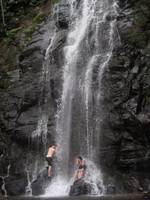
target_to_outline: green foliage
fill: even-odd
[[[143,32],[139,30],[133,28],[128,34],[127,37],[129,43],[138,48],[145,48],[147,44],[147,37],[145,33],[146,32]]]
[[[130,2],[135,10],[134,15],[134,22],[133,27],[129,32],[127,36],[128,41],[133,45],[139,48],[143,48],[142,49],[146,48],[150,41],[150,1],[144,0],[136,0],[138,1],[133,0]]]
[[[4,72],[0,74],[0,89],[7,89],[9,87],[10,83],[9,77],[6,72]]]
[[[22,27],[17,27],[19,28],[16,28],[6,31],[6,35],[5,36],[4,41],[8,47],[13,41],[14,41],[16,33],[22,29]]]
[[[43,12],[39,12],[33,19],[33,23],[40,24],[45,18],[45,14]]]
[[[53,5],[54,4],[59,2],[59,0],[52,0]]]
[[[35,31],[37,27],[36,28],[36,24],[33,24],[24,29],[24,32],[26,37],[25,41],[26,40],[25,42],[27,43],[32,39],[32,35]]]
[[[40,25],[45,18],[46,17],[44,13],[40,11],[39,12],[36,16],[34,12],[34,16],[32,20],[32,24],[31,22],[30,25],[23,27],[19,27],[9,30],[6,31],[4,40],[6,45],[8,46],[12,44],[14,42],[17,32],[21,30],[24,32],[25,36],[25,43],[27,43],[31,40],[32,36],[32,34],[37,30],[39,23]]]
[[[40,25],[45,18],[45,14],[43,12],[39,12],[33,19],[32,24],[31,22],[31,26],[30,24],[29,26],[24,28],[25,39],[26,41],[24,42],[28,43],[32,38],[33,33],[37,30],[39,23]]]

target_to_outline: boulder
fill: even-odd
[[[22,175],[11,176],[6,178],[5,179],[5,188],[7,192],[7,194],[11,196],[11,195],[14,196],[20,195],[25,193],[25,189],[28,183],[27,182],[26,176],[22,174]]]
[[[33,181],[31,185],[32,189],[32,195],[41,195],[45,193],[45,189],[47,185],[51,182],[51,177],[48,177],[47,174],[47,169],[44,169],[38,176],[36,180]]]
[[[91,194],[91,185],[83,180],[84,179],[78,179],[80,180],[76,180],[73,184],[70,189],[69,195],[72,196],[86,195]]]

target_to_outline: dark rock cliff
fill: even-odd
[[[149,173],[150,161],[150,113],[150,57],[149,50],[150,44],[147,35],[149,30],[148,21],[144,23],[146,27],[145,34],[142,38],[139,32],[133,31],[135,24],[135,16],[136,6],[134,1],[126,2],[119,0],[120,11],[118,18],[118,31],[120,35],[120,45],[117,45],[114,49],[112,58],[106,71],[103,79],[104,97],[105,106],[104,107],[105,115],[101,140],[101,162],[104,173],[107,174],[104,181],[108,187],[108,193],[115,185],[117,192],[134,192],[148,190],[150,186],[150,177]],[[37,128],[38,121],[43,109],[48,111],[48,143],[53,141],[55,122],[55,114],[57,103],[61,90],[61,80],[62,70],[59,66],[63,66],[63,48],[65,43],[69,20],[67,4],[61,4],[59,8],[55,10],[55,22],[48,20],[33,36],[32,40],[19,57],[19,70],[16,70],[11,73],[11,83],[7,90],[0,90],[0,184],[0,188],[3,184],[3,177],[5,180],[5,187],[9,195],[16,195],[25,193],[26,188],[29,184],[28,178],[32,178],[30,173],[29,176],[26,167],[32,160],[35,157],[44,162],[44,155],[45,151],[43,147],[44,139],[37,137],[32,139],[32,134]],[[41,74],[44,74],[43,62],[46,50],[52,39],[52,32],[56,27],[56,32],[51,52],[48,54],[51,58],[51,71],[48,81],[48,87],[42,82],[43,78]],[[48,99],[51,106],[47,107],[45,100],[45,94],[49,92]],[[142,35],[144,30],[136,26]],[[137,35],[140,37],[136,42]],[[6,191],[1,190],[2,194]],[[42,151],[38,152],[41,147]]]
[[[108,69],[107,69],[103,80],[104,88],[104,95],[106,118],[106,123],[103,128],[102,145],[101,143],[102,150],[101,154],[104,166],[104,169],[107,165],[107,168],[114,179],[119,191],[136,192],[150,189],[150,178],[149,174],[150,160],[150,103],[149,99],[150,85],[150,54],[149,50],[150,40],[146,38],[150,22],[148,17],[149,3],[148,4],[144,1],[120,1],[120,14],[118,17],[118,29],[120,36],[120,45],[114,48],[114,51]],[[111,167],[114,170],[110,170]]]
[[[62,55],[62,51],[66,38],[66,30],[68,27],[68,10],[67,5],[61,4],[58,9],[56,7],[54,16],[47,20],[47,22],[38,29],[38,31],[33,34],[33,39],[19,56],[18,69],[11,72],[14,76],[10,77],[10,83],[8,89],[4,89],[0,91],[0,111],[0,156],[0,181],[1,193],[5,194],[3,187],[3,178],[5,181],[5,186],[6,190],[9,195],[15,195],[24,194],[28,189],[30,179],[36,187],[33,187],[33,194],[40,194],[45,191],[39,186],[44,182],[40,182],[38,187],[36,185],[35,179],[39,180],[39,178],[44,181],[44,173],[43,175],[40,167],[40,163],[38,163],[39,167],[35,177],[33,178],[31,173],[28,174],[28,169],[32,170],[36,164],[32,159],[41,161],[42,168],[45,161],[45,145],[53,143],[54,137],[55,116],[56,108],[56,101],[59,95],[61,88],[61,79],[60,79],[62,70],[59,66],[63,64]],[[47,144],[44,139],[43,129],[39,130],[41,135],[34,136],[34,131],[38,131],[38,123],[41,118],[43,111],[48,113],[48,127]],[[54,39],[49,56],[51,58],[51,75],[44,66],[46,50],[50,44],[52,39]],[[46,78],[46,73],[49,73],[49,79]],[[55,35],[55,38],[52,37],[57,28]],[[48,102],[51,106],[47,106],[47,100]],[[41,122],[44,127],[44,123],[42,120]],[[41,190],[37,191],[39,187]]]
[[[2,136],[1,143],[1,161],[0,163],[1,175],[7,176],[7,166],[10,165],[9,178],[6,179],[6,186],[9,194],[17,194],[24,193],[27,185],[27,175],[25,169],[26,161],[28,156],[27,153],[30,149],[31,151],[37,149],[34,143],[31,146],[30,143],[31,133],[36,129],[39,113],[39,98],[41,94],[41,89],[40,78],[42,70],[42,61],[44,57],[45,51],[49,42],[50,37],[48,32],[49,24],[47,24],[41,28],[38,33],[35,34],[33,40],[20,56],[19,60],[19,66],[20,68],[18,80],[12,83],[9,87],[6,92],[1,91],[1,106],[0,104],[1,110],[0,118],[1,128],[0,135]],[[15,185],[12,188],[11,185]],[[20,190],[18,189],[15,188],[20,188]]]

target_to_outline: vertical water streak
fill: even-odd
[[[83,91],[85,96],[84,97],[85,101],[86,113],[86,126],[87,138],[86,142],[87,148],[87,157],[90,158],[91,158],[91,153],[92,149],[91,151],[92,145],[91,147],[90,143],[92,139],[90,136],[91,134],[90,135],[89,124],[89,102],[90,102],[92,97],[91,96],[91,92],[92,76],[92,69],[93,71],[92,67],[96,59],[96,55],[94,55],[90,60],[87,66],[87,69],[85,75],[84,86],[83,86],[84,91]]]
[[[112,2],[108,0],[104,0],[106,1],[101,1],[101,5],[99,2],[99,12],[97,11],[95,15],[95,27],[93,26],[95,30],[94,40],[95,48],[94,52],[86,67],[85,77],[83,85],[83,90],[85,102],[86,112],[86,119],[87,141],[87,147],[88,157],[90,156],[91,158],[96,159],[93,155],[95,155],[97,150],[98,153],[98,148],[96,149],[93,139],[94,136],[96,142],[99,146],[100,125],[102,118],[100,100],[102,93],[102,86],[101,84],[104,71],[107,66],[112,55],[112,53],[114,45],[114,37],[116,30],[116,25],[115,27],[116,22],[117,10],[117,5],[115,1]],[[92,89],[92,77],[94,72],[94,68],[96,65],[100,65],[99,66],[97,70],[97,78],[98,82],[96,98],[95,104],[91,106],[93,99],[92,101],[92,96],[94,93],[95,88]],[[89,124],[90,112],[95,109],[96,111],[96,122],[95,133],[91,133],[91,131],[89,128]],[[109,14],[112,19],[108,20],[107,17]],[[95,151],[93,152],[94,147]],[[98,160],[98,156],[97,154],[97,158]],[[105,29],[106,33],[104,31]],[[89,108],[92,107],[94,108]],[[94,134],[95,136],[92,135]]]
[[[40,97],[41,102],[39,102],[39,119],[38,121],[36,131],[35,129],[32,133],[32,138],[34,138],[36,137],[40,139],[40,137],[42,142],[43,142],[45,150],[45,154],[46,153],[46,149],[47,133],[47,127],[49,115],[48,110],[48,106],[50,98],[50,60],[49,56],[51,48],[53,44],[53,42],[54,36],[53,36],[49,45],[46,50],[46,51],[43,64],[42,70],[41,81],[40,79],[41,87],[41,99]]]
[[[2,184],[1,189],[4,193],[4,197],[7,197],[7,191],[5,185],[5,179],[9,177],[10,169],[11,165],[9,164],[7,167],[7,172],[6,176],[0,176],[0,177],[2,180]]]
[[[86,144],[85,142],[87,152],[86,157],[92,161],[98,163],[99,159],[100,144],[101,122],[103,119],[103,111],[101,107],[102,87],[102,80],[105,70],[108,65],[111,58],[114,45],[114,37],[117,33],[116,23],[117,9],[117,4],[114,0],[113,2],[105,0],[106,1],[101,1],[101,5],[99,2],[99,12],[96,13],[94,21],[95,27],[93,24],[93,29],[95,29],[94,40],[95,47],[92,55],[87,64],[85,73],[85,77],[83,83],[82,90],[84,98],[85,106],[86,130]],[[90,171],[89,167],[89,173],[87,178],[91,183],[95,183],[94,193],[99,193],[97,186],[100,183],[96,183],[96,179],[101,181],[100,186],[104,189],[101,173],[96,176],[91,175],[94,169]],[[94,71],[96,66],[98,66],[96,71],[97,83],[93,87],[93,79]],[[106,17],[109,16],[110,20]],[[93,129],[90,128],[93,126]],[[104,30],[106,31],[104,34]],[[119,41],[119,36],[118,39]]]
[[[115,0],[113,0],[112,3],[112,8],[110,13],[110,17],[112,18],[110,21],[110,26],[108,38],[109,38],[108,49],[107,53],[106,53],[104,61],[100,67],[99,70],[98,74],[99,80],[98,84],[99,92],[96,98],[96,107],[99,108],[97,111],[96,115],[98,120],[97,119],[96,126],[96,132],[100,134],[101,130],[101,120],[103,120],[103,119],[102,114],[103,111],[101,108],[101,99],[103,96],[102,80],[104,72],[107,67],[112,56],[112,54],[116,40],[115,42],[115,35],[117,38],[117,42],[119,41],[118,32],[117,33],[116,22],[116,17],[118,13],[117,10],[118,6]]]
[[[27,181],[28,183],[26,187],[26,194],[30,196],[32,196],[32,190],[30,177],[30,173],[27,167],[27,165],[25,169],[27,176]]]

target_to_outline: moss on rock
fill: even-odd
[[[5,89],[8,87],[9,83],[8,79],[4,75],[3,77],[3,73],[7,74],[7,72],[13,70],[17,68],[17,58],[27,44],[31,41],[33,33],[37,30],[42,22],[47,19],[47,18],[50,14],[52,5],[53,4],[58,2],[58,0],[30,0],[32,1],[26,0],[6,0],[4,3],[6,26],[4,27],[1,22],[0,29],[0,47],[1,45],[0,53],[0,87],[1,89]],[[0,17],[0,22],[2,19],[2,17]]]
[[[129,32],[128,31],[127,39],[129,43],[138,48],[145,49],[146,49],[150,42],[150,6],[150,2],[146,0],[136,0],[138,1],[133,0],[128,3],[131,5],[132,5],[132,9],[134,9],[133,15],[134,17],[133,25]]]

